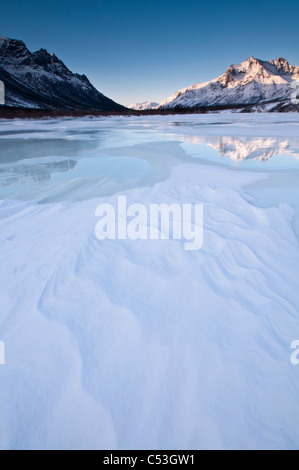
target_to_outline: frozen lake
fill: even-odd
[[[192,163],[225,165],[238,170],[270,171],[275,170],[293,171],[299,169],[299,137],[298,133],[299,119],[298,115],[259,115],[255,116],[247,115],[221,114],[219,115],[183,116],[136,118],[67,119],[32,121],[2,121],[0,129],[1,152],[0,157],[0,197],[25,200],[38,199],[49,202],[64,200],[79,200],[111,194],[121,190],[157,183],[166,179],[174,167],[186,162]]]
[[[130,117],[0,121],[0,340],[5,343],[6,365],[0,365],[0,449],[104,448],[115,449],[208,449],[213,448],[294,449],[299,447],[299,366],[291,364],[291,343],[299,338],[298,320],[299,316],[299,114],[220,114],[214,115]],[[95,236],[95,209],[100,202],[116,203],[118,195],[126,195],[129,203],[200,203],[204,205],[204,246],[199,252],[184,252],[182,240],[98,240]]]

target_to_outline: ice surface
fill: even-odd
[[[290,343],[299,337],[298,327],[299,141],[299,115],[218,115],[212,116],[188,116],[10,121],[0,121],[0,258],[0,340],[5,342],[6,364],[0,367],[0,449],[104,448],[115,449],[280,448],[293,449],[299,447],[299,368],[290,363]],[[95,209],[100,202],[117,203],[118,194],[126,194],[129,203],[204,203],[204,247],[198,252],[184,252],[184,241],[114,240],[98,241],[95,236]]]

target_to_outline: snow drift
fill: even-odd
[[[249,144],[259,133],[261,141],[273,146],[276,138],[289,143],[289,150],[298,148],[299,115],[288,114],[283,123],[277,115],[240,116],[231,115],[169,117],[23,121],[2,121],[0,131],[0,258],[0,339],[6,346],[6,364],[0,367],[0,449],[297,449],[299,444],[299,368],[290,363],[291,343],[298,338],[299,188],[298,160],[283,152],[286,145],[275,145],[276,153],[265,161],[258,158],[230,159],[228,165],[207,142],[233,135],[232,156],[239,150],[238,139]],[[99,203],[117,204],[119,194],[125,194],[129,203],[204,203],[204,246],[199,252],[185,252],[183,240],[98,240],[95,235],[95,209]],[[207,143],[192,141],[192,136],[205,137]]]

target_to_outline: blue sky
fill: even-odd
[[[23,0],[0,0],[0,34],[23,40],[30,50],[45,48],[54,53],[74,72],[85,73],[95,86],[102,92],[116,101],[126,105],[147,100],[161,101],[179,89],[199,81],[205,81],[221,75],[231,63],[240,63],[251,55],[263,59],[272,59],[282,56],[295,65],[299,65],[299,0],[230,1],[156,0],[146,1],[124,0],[53,0],[49,1]]]

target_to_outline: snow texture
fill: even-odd
[[[298,115],[242,115],[223,114],[216,116],[168,116],[164,117],[22,121],[1,121],[0,126],[0,240],[1,267],[0,272],[0,339],[6,346],[6,364],[0,367],[0,449],[296,449],[299,445],[299,369],[290,362],[290,345],[299,335],[298,245],[299,225]],[[204,203],[204,246],[199,252],[186,252],[181,240],[106,240],[101,242],[95,238],[95,209],[100,202],[116,203],[119,194],[127,195],[128,203]]]

